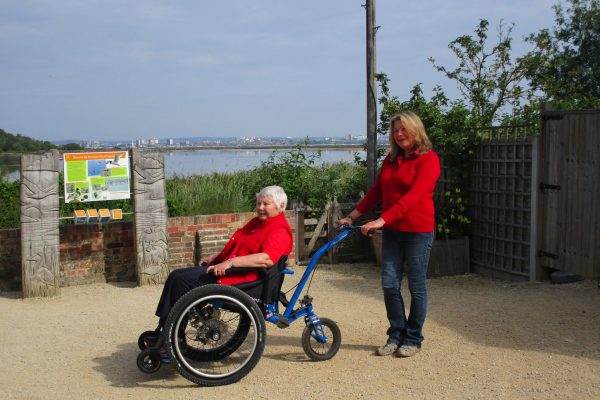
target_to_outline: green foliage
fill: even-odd
[[[438,237],[442,237],[445,239],[458,238],[464,236],[468,233],[468,229],[471,222],[467,215],[467,202],[463,195],[463,191],[459,188],[444,192],[444,199],[436,204],[436,229]]]
[[[250,211],[254,209],[254,194],[250,188],[251,182],[247,179],[245,173],[229,174],[212,173],[214,174],[185,177],[176,177],[166,180],[166,186],[167,204],[169,208],[169,216],[194,215]]]
[[[0,152],[28,152],[42,150],[54,149],[58,147],[49,142],[36,140],[17,134],[15,135],[7,132],[0,128]]]
[[[450,42],[449,47],[456,57],[459,65],[453,69],[449,69],[444,66],[437,65],[435,59],[429,58],[434,67],[448,78],[456,82],[463,98],[470,107],[473,122],[480,127],[486,127],[501,120],[503,109],[508,106],[514,109],[518,109],[523,99],[528,98],[531,91],[526,84],[526,62],[521,59],[511,60],[512,40],[511,35],[514,24],[506,26],[502,21],[498,26],[498,42],[490,46],[488,40],[489,21],[481,19],[474,32],[476,36],[463,35]]]
[[[320,152],[313,154],[308,154],[304,145],[300,144],[292,150],[282,153],[273,152],[266,161],[252,171],[254,186],[256,192],[266,185],[278,185],[284,188],[288,196],[289,203],[301,203],[313,207],[321,207],[329,200],[336,198],[341,202],[356,200],[359,192],[364,189],[366,178],[366,168],[348,163],[325,164],[318,166],[321,156]]]
[[[67,143],[67,144],[59,146],[60,150],[71,151],[81,150],[85,149],[79,144],[75,143]]]
[[[20,211],[19,190],[20,184],[18,181],[14,182],[9,182],[0,176],[0,229],[7,228],[18,228],[20,219]]]
[[[559,3],[554,6],[555,14],[555,26],[551,29],[544,29],[535,34],[531,34],[526,40],[535,46],[534,50],[528,53],[523,59],[527,66],[527,75],[531,80],[533,88],[542,92],[541,101],[551,101],[555,108],[567,109],[590,108],[600,108],[600,39],[600,0],[567,0],[566,7]]]

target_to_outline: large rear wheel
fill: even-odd
[[[189,292],[177,301],[170,313],[165,324],[166,340],[166,348],[170,358],[178,372],[187,379],[201,386],[215,386],[233,383],[241,379],[253,369],[260,359],[264,350],[266,330],[265,323],[261,312],[255,301],[245,293],[236,288],[222,285],[205,285]]]

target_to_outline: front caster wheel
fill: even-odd
[[[159,370],[161,366],[162,362],[160,352],[155,349],[145,349],[138,355],[137,360],[137,365],[140,370],[145,373],[150,374],[155,372]]]
[[[328,318],[320,318],[320,323],[310,323],[305,326],[302,336],[302,346],[304,351],[309,358],[316,361],[323,361],[328,360],[334,356],[339,350],[341,343],[341,333],[337,324],[332,320]]]
[[[139,336],[138,341],[138,346],[140,350],[144,350],[151,347],[154,347],[158,340],[159,334],[157,331],[145,331]]]

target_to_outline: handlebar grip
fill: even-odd
[[[367,234],[369,235],[367,236],[372,236],[376,233],[376,229],[372,229],[368,230]]]

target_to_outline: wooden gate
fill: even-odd
[[[600,111],[551,111],[543,113],[539,150],[539,190],[537,194],[537,265],[535,277],[538,280],[547,278],[550,273],[556,270],[576,274],[589,279],[599,278],[600,274]]]

